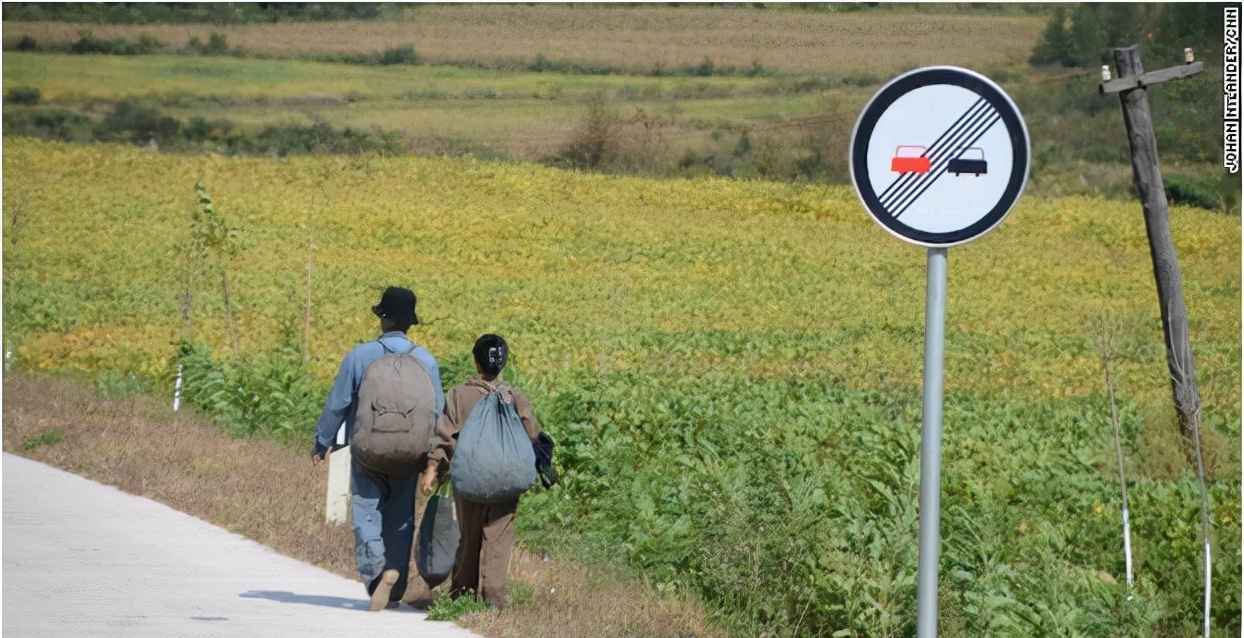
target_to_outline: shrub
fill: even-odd
[[[162,42],[153,36],[146,34],[141,35],[136,42],[130,42],[124,38],[108,39],[97,38],[90,30],[79,31],[79,39],[70,45],[70,52],[77,54],[143,55],[155,52],[164,47]]]
[[[1173,204],[1194,206],[1210,210],[1220,210],[1224,208],[1224,200],[1219,190],[1219,185],[1215,180],[1208,178],[1201,178],[1175,174],[1165,177],[1165,188],[1168,199]]]
[[[211,140],[218,140],[226,138],[233,129],[233,122],[227,119],[208,120],[200,116],[194,116],[182,130],[184,137],[191,142],[203,142]]]
[[[137,42],[133,47],[134,54],[149,54],[158,51],[164,47],[164,44],[154,36],[147,34],[141,34]]]
[[[85,142],[90,141],[94,138],[93,123],[88,117],[72,111],[57,109],[34,109],[12,110],[6,109],[3,115],[4,135],[18,135],[72,142]]]
[[[102,398],[109,400],[121,400],[148,391],[150,387],[146,380],[133,372],[122,372],[114,370],[109,370],[101,374],[95,381],[96,390]]]
[[[112,46],[110,42],[102,39],[96,38],[92,32],[88,30],[79,31],[79,38],[70,47],[71,52],[78,54],[105,53],[112,53]]]
[[[381,54],[379,58],[379,64],[384,65],[413,64],[417,64],[417,56],[413,45],[405,45],[386,49]]]
[[[269,126],[252,136],[233,135],[227,140],[228,150],[235,153],[254,153],[279,155],[318,153],[341,153],[346,154],[377,153],[383,155],[395,155],[403,152],[404,147],[400,133],[389,131],[367,131],[353,128],[335,129],[326,123],[320,122],[310,126]]]
[[[715,67],[714,63],[707,55],[701,62],[701,63],[692,68],[692,74],[696,76],[705,77],[712,76],[714,73]]]
[[[175,118],[161,115],[157,108],[127,99],[116,104],[112,110],[97,127],[98,138],[106,140],[125,140],[137,143],[145,143],[151,140],[164,144],[173,140],[180,132],[180,122]]]
[[[588,102],[579,127],[568,144],[559,152],[558,159],[578,168],[597,168],[616,154],[619,142],[620,119],[617,114],[610,109],[602,93],[598,93]]]
[[[188,52],[195,53],[202,55],[223,55],[229,53],[227,38],[224,34],[217,32],[212,32],[205,43],[197,36],[193,36],[187,41],[186,48]]]
[[[213,357],[210,349],[205,345],[186,342],[181,343],[175,362],[183,369],[183,398],[188,404],[205,411],[234,436],[264,435],[286,441],[295,441],[310,438],[325,390],[312,383],[305,368],[295,332],[291,329],[283,335],[275,350],[237,360],[221,360]]]
[[[228,52],[227,38],[224,34],[216,32],[212,32],[205,47],[203,47],[203,53],[209,55],[220,55]]]
[[[7,92],[5,96],[5,101],[17,105],[35,105],[40,101],[41,93],[39,89],[35,87],[15,87]]]
[[[37,49],[37,44],[35,39],[29,35],[23,35],[18,41],[15,47],[17,51],[33,51]]]
[[[538,53],[532,63],[528,66],[528,70],[535,72],[544,72],[554,70],[554,64],[542,53]]]

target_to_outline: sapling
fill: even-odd
[[[1103,320],[1098,336],[1098,350],[1101,358],[1110,405],[1113,434],[1122,500],[1122,518],[1126,581],[1129,591],[1134,585],[1129,509],[1124,457],[1121,442],[1121,430],[1115,394],[1115,384],[1110,366],[1115,354],[1114,341],[1116,331]]]
[[[198,257],[214,257],[220,267],[222,293],[227,323],[229,328],[234,357],[240,356],[240,349],[236,324],[233,314],[230,294],[227,261],[238,253],[238,230],[228,225],[225,219],[216,212],[212,198],[200,180],[195,186],[198,202],[198,206],[192,218],[192,248]]]
[[[314,253],[315,247],[314,242],[308,232],[306,253],[305,272],[305,297],[303,317],[303,339],[302,356],[304,366],[310,364],[310,339],[312,308],[312,281],[314,269]]]
[[[1192,358],[1189,340],[1184,340],[1179,344],[1172,338],[1169,343],[1170,351],[1176,355],[1171,358],[1171,375],[1175,388],[1176,402],[1193,407],[1189,415],[1193,447],[1193,455],[1195,459],[1201,500],[1201,523],[1204,573],[1203,580],[1203,638],[1210,638],[1212,575],[1211,526],[1210,510],[1211,504],[1206,483],[1204,461],[1202,446],[1201,421],[1202,411],[1195,383],[1189,380],[1191,376],[1182,367],[1182,362],[1188,362],[1191,366]]]

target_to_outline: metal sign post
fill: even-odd
[[[938,564],[940,552],[940,480],[943,390],[944,338],[948,252],[946,248],[929,248],[927,261],[926,322],[921,457],[921,474],[919,510],[918,622],[918,636],[936,636],[938,612]]]
[[[944,344],[948,247],[967,243],[997,227],[1007,215],[1026,186],[1030,155],[1028,133],[1017,107],[996,84],[976,72],[955,67],[928,67],[904,74],[887,83],[864,108],[853,132],[849,165],[859,199],[876,222],[899,239],[928,248],[920,494],[917,634],[919,638],[937,637],[940,536],[940,493]]]

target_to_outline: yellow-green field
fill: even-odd
[[[827,13],[746,8],[557,6],[479,5],[419,6],[402,20],[236,25],[98,25],[4,22],[3,35],[6,40],[29,34],[41,43],[71,43],[84,28],[103,38],[153,35],[166,44],[181,47],[193,36],[205,41],[211,31],[226,34],[230,46],[265,55],[288,57],[320,53],[367,53],[412,43],[422,58],[432,62],[470,62],[499,65],[528,64],[539,54],[558,61],[614,66],[640,72],[698,65],[707,57],[717,65],[748,69],[755,62],[765,67],[793,73],[867,72],[882,75],[924,65],[931,60],[977,68],[1000,68],[1024,63],[1045,21],[1039,16],[954,15],[906,10]],[[883,51],[877,47],[879,41],[888,42]]]
[[[416,332],[437,353],[465,352],[473,336],[493,329],[507,335],[532,375],[574,366],[691,372],[705,366],[746,375],[836,374],[856,387],[917,387],[920,377],[924,252],[891,239],[869,220],[848,188],[709,179],[657,181],[562,172],[533,166],[442,159],[308,158],[278,160],[161,155],[121,146],[77,146],[9,139],[4,154],[6,318],[19,358],[38,368],[132,368],[155,374],[167,363],[179,332],[175,247],[187,235],[195,180],[203,179],[225,216],[240,226],[247,245],[231,265],[245,351],[273,342],[283,322],[300,322],[308,239],[314,247],[312,352],[316,377],[327,380],[344,349],[374,330],[367,308],[383,285],[400,282],[416,288],[427,324]],[[1101,372],[1093,346],[1095,323],[1106,314],[1126,325],[1119,375],[1129,396],[1160,402],[1168,393],[1147,244],[1137,205],[1071,198],[1023,201],[1005,225],[981,242],[951,251],[947,390],[1053,397],[1081,396],[1101,391]],[[1240,219],[1177,207],[1171,217],[1182,263],[1206,410],[1239,416]],[[226,344],[215,279],[200,282],[195,318],[201,339]],[[711,336],[710,347],[670,352],[669,343],[694,335]]]
[[[18,370],[79,372],[105,391],[170,391],[169,372],[182,337],[212,347],[183,354],[186,400],[237,433],[278,436],[304,446],[325,388],[344,352],[378,328],[368,309],[386,284],[411,285],[419,295],[420,324],[412,334],[439,358],[450,382],[463,378],[474,337],[486,331],[504,334],[516,355],[509,375],[530,393],[545,426],[557,439],[562,485],[524,497],[523,543],[566,556],[625,563],[668,591],[691,592],[734,634],[902,636],[914,631],[920,387],[925,253],[891,238],[866,217],[849,188],[719,179],[660,180],[607,176],[469,159],[345,157],[251,158],[167,154],[121,145],[68,145],[8,137],[4,151],[4,320]],[[946,449],[943,470],[943,627],[948,638],[988,635],[1118,635],[1117,626],[1158,637],[1193,636],[1200,620],[1198,491],[1174,429],[1147,242],[1136,204],[1085,198],[1031,198],[989,237],[951,251],[946,364]],[[1214,638],[1238,634],[1241,220],[1196,209],[1174,208],[1171,221],[1181,260],[1204,405],[1214,550]],[[241,230],[241,251],[226,264],[241,347],[234,357],[215,269],[193,280],[193,334],[187,335],[179,304],[197,180],[205,182],[220,213]],[[1117,328],[1117,379],[1139,574],[1134,592],[1122,583],[1114,452],[1095,338],[1103,319]],[[310,366],[299,357],[308,272],[311,280]]]

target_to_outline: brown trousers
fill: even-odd
[[[504,607],[506,602],[506,587],[509,560],[515,540],[515,521],[518,499],[501,504],[482,504],[466,501],[455,494],[455,503],[460,531],[460,539],[453,571],[450,594],[454,596],[473,591],[494,607]]]

